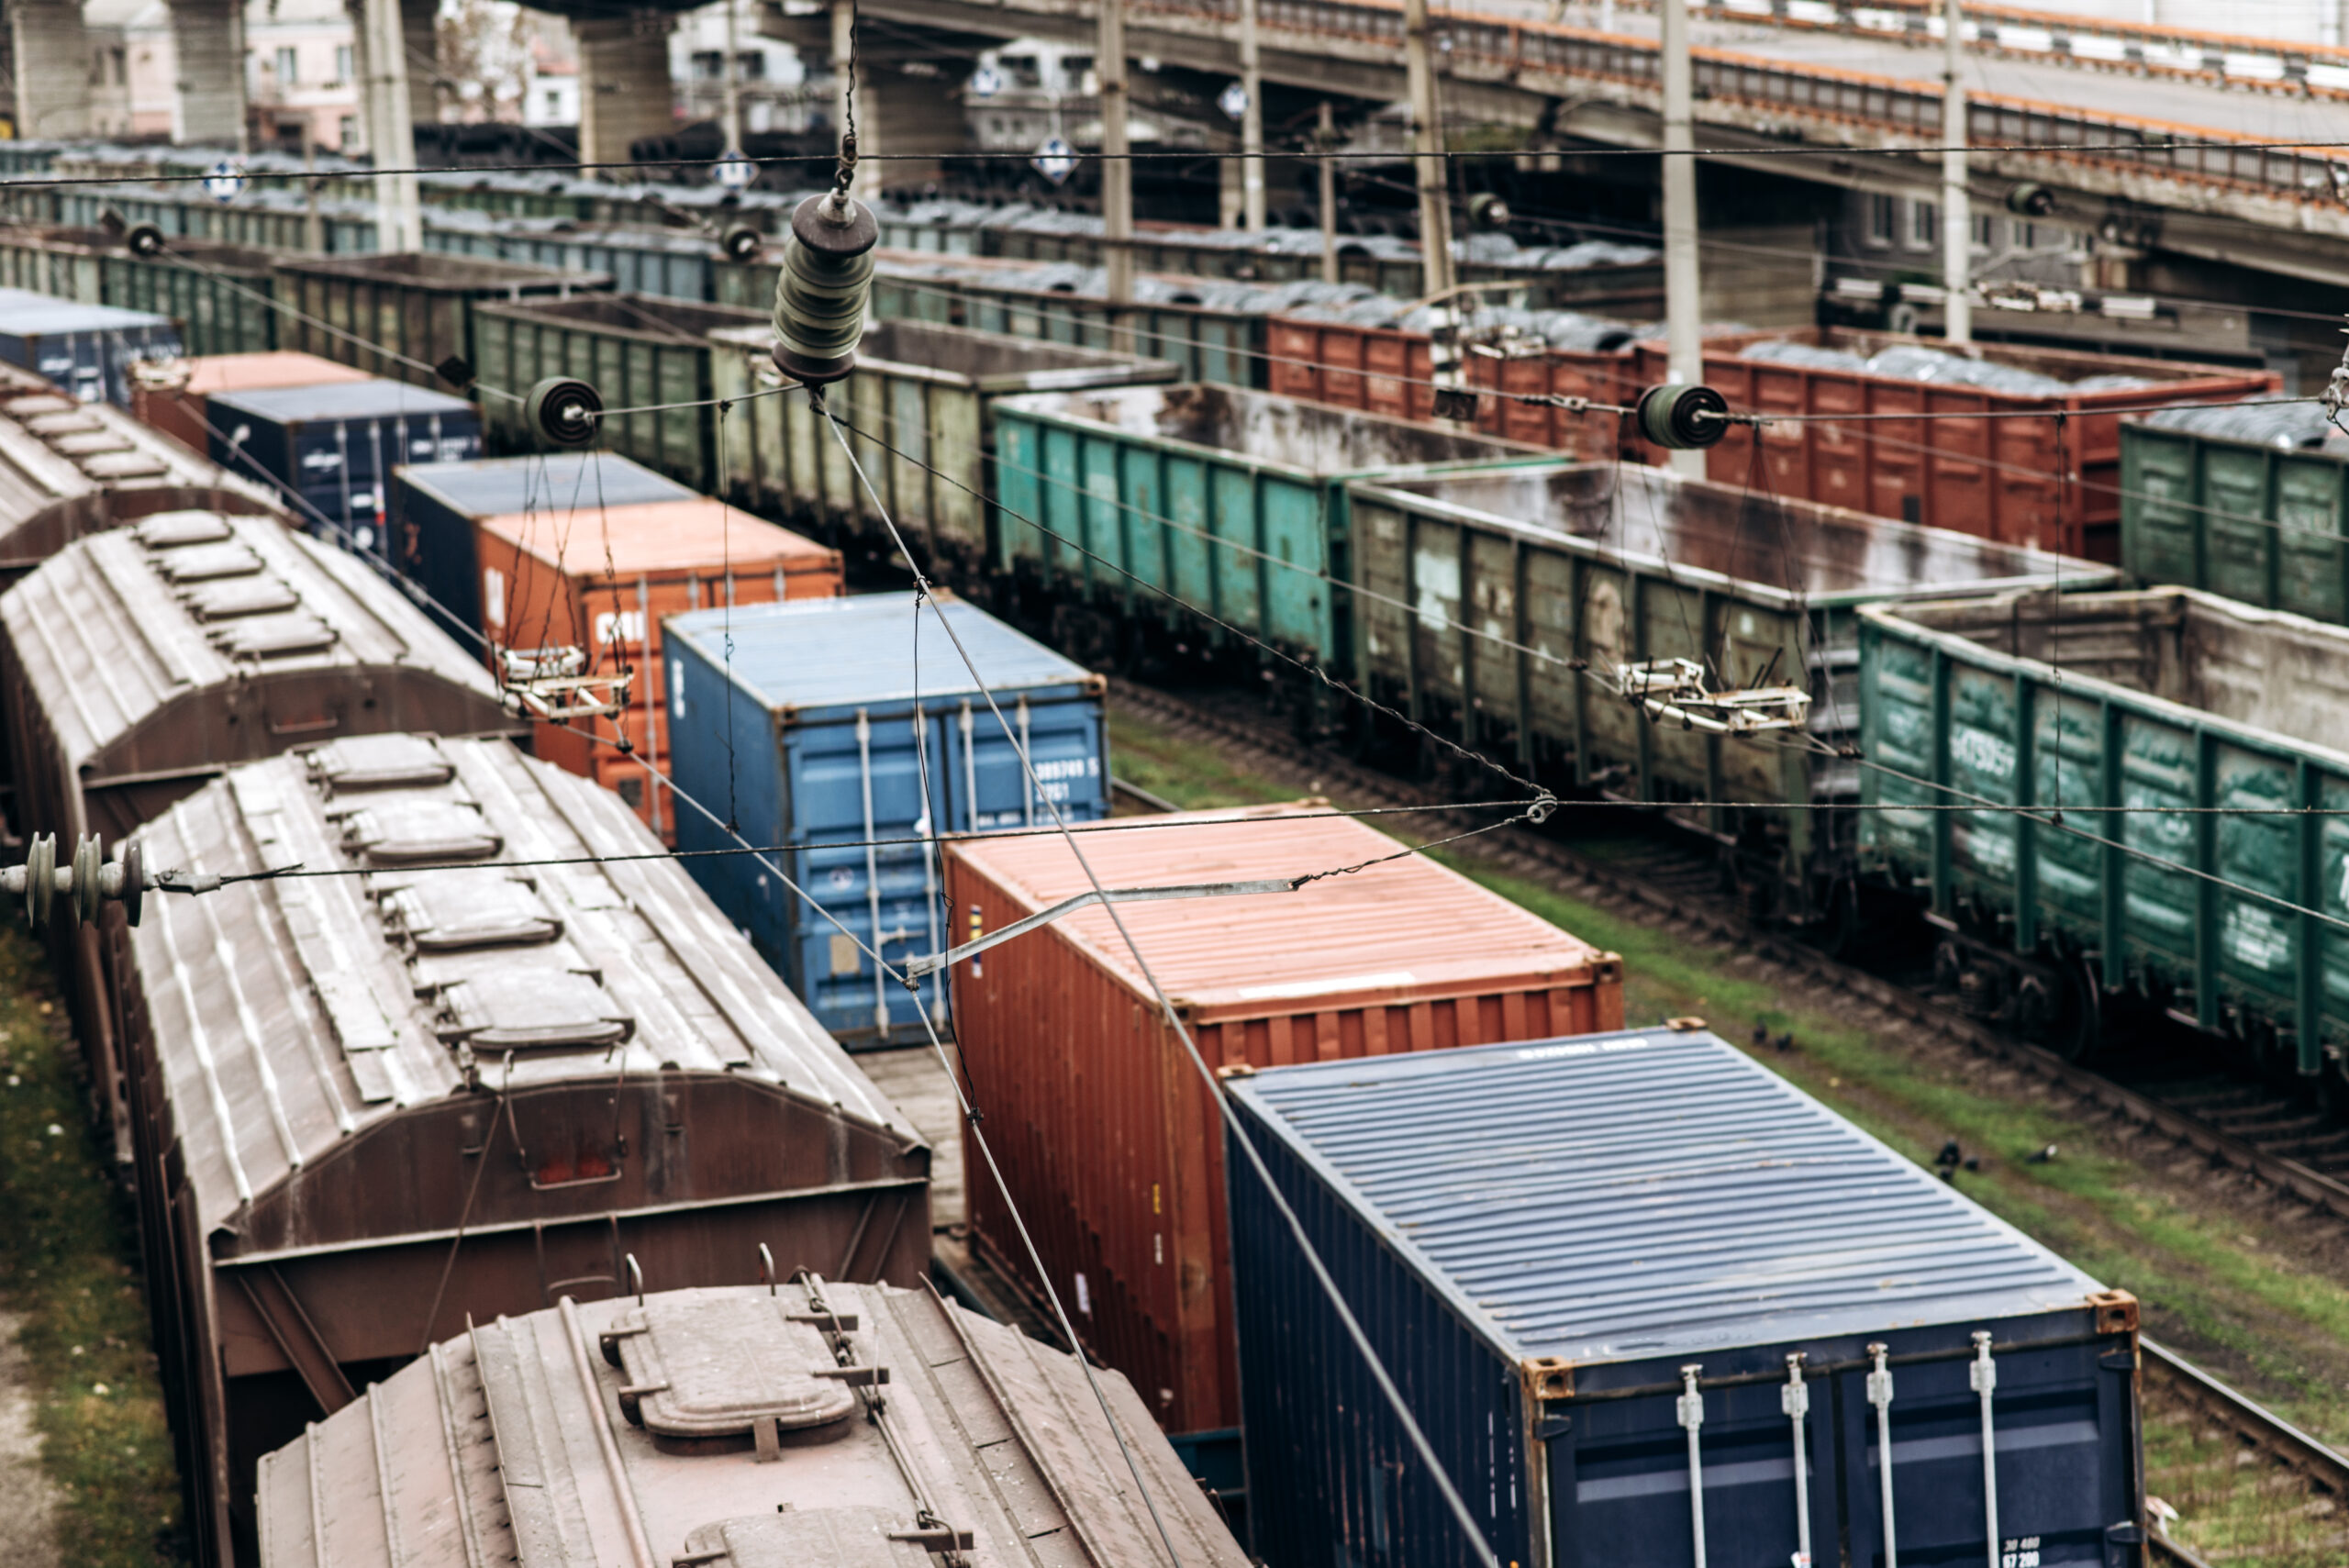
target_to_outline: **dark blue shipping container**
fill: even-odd
[[[1888,1560],[1878,1432],[1889,1424],[1893,1545],[1902,1568],[2120,1568],[2141,1561],[2143,1491],[2137,1418],[2136,1301],[2093,1280],[1708,1032],[1667,1029],[1265,1070],[1231,1086],[1239,1115],[1502,1562],[1538,1568],[1778,1568],[1802,1563],[1804,1503],[1811,1562],[1881,1568]],[[1243,1154],[1226,1151],[1247,1474],[1258,1551],[1275,1568],[1429,1568],[1475,1558]],[[1985,1382],[1996,1492],[1985,1487]]]
[[[83,304],[22,289],[0,289],[0,361],[37,373],[83,402],[107,401],[127,408],[130,405],[129,368],[136,361],[178,359],[184,351],[180,326],[169,317],[99,305]]]
[[[823,906],[818,914],[748,854],[689,858],[688,869],[842,1043],[862,1050],[926,1039],[921,1009],[944,1022],[943,976],[917,995],[876,972],[841,927],[877,948],[893,966],[952,944],[925,837],[1051,823],[1051,813],[1029,784],[1011,740],[986,704],[991,695],[1062,814],[1074,823],[1108,815],[1103,680],[967,603],[941,599],[941,607],[985,684],[985,695],[934,616],[923,613],[918,639],[914,595],[896,593],[691,612],[662,623],[672,778],[684,796],[674,810],[679,851],[736,848],[736,840],[688,801],[733,822],[750,844],[787,846],[780,868]]]
[[[389,549],[386,491],[394,468],[403,463],[456,462],[481,455],[482,420],[474,405],[455,396],[396,381],[378,379],[351,383],[214,394],[206,406],[213,461],[249,475],[258,469],[301,499],[294,510],[312,534],[361,554],[389,573],[396,561]]]
[[[573,511],[692,499],[696,491],[611,452],[559,451],[541,454],[395,468],[389,499],[395,563],[437,619],[471,650],[482,648],[483,625],[476,522],[487,517],[546,511],[560,529],[562,518]]]

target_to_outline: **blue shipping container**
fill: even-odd
[[[920,1008],[944,1022],[942,976],[918,996],[877,972],[841,928],[877,948],[892,965],[952,945],[925,836],[1050,824],[1051,813],[1030,787],[1010,739],[987,706],[990,695],[1030,753],[1037,777],[1069,821],[1091,821],[1109,814],[1102,679],[968,604],[941,598],[940,606],[985,683],[984,694],[934,616],[923,614],[918,635],[914,595],[896,593],[692,612],[663,622],[672,777],[679,790],[757,845],[785,845],[780,868],[822,906],[818,914],[748,854],[688,859],[689,870],[842,1042],[861,1050],[926,1039]],[[736,840],[688,803],[674,809],[680,851],[736,848]]]
[[[1881,1568],[1887,1557],[1877,1432],[1889,1423],[1893,1540],[1900,1564],[2121,1567],[2137,1562],[2142,1533],[2135,1299],[2097,1283],[1709,1033],[1662,1030],[1271,1069],[1231,1085],[1238,1115],[1502,1562],[1537,1568],[1785,1568],[1800,1549],[1797,1453],[1801,1455],[1812,1562]],[[1234,1146],[1229,1195],[1247,1469],[1258,1551],[1275,1568],[1429,1568],[1474,1561],[1453,1518],[1308,1271],[1286,1225]],[[1984,1485],[1985,1347],[1996,1503]],[[1889,1403],[1872,1404],[1871,1373],[1887,1373]],[[1691,1496],[1702,1499],[1702,1559]]]
[[[35,372],[84,403],[106,401],[127,408],[130,403],[129,366],[139,360],[178,359],[184,350],[179,325],[169,317],[105,306],[82,304],[22,289],[0,289],[0,361]]]
[[[693,499],[694,490],[611,452],[559,451],[538,455],[395,467],[389,503],[393,561],[437,620],[471,650],[482,647],[481,584],[475,524],[481,518],[545,511],[558,521],[573,511]]]
[[[457,462],[481,455],[482,420],[474,405],[455,396],[394,380],[377,379],[346,384],[214,394],[206,406],[213,460],[248,475],[256,468],[301,498],[295,510],[309,532],[362,554],[386,571],[395,570],[386,525],[388,484],[394,468],[401,463]]]

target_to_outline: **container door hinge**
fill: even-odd
[[[2002,1568],[1997,1485],[1993,1402],[1998,1373],[1991,1354],[1992,1334],[1979,1329],[1972,1334],[1976,1357],[1969,1368],[1969,1383],[1979,1400],[1985,1500],[1985,1524],[1987,1544],[1987,1568]]]
[[[1543,1416],[1535,1422],[1533,1429],[1533,1435],[1537,1440],[1549,1440],[1563,1437],[1569,1433],[1572,1426],[1571,1417],[1562,1414]]]
[[[1701,1363],[1691,1363],[1680,1367],[1685,1391],[1675,1402],[1677,1422],[1687,1431],[1687,1449],[1693,1540],[1693,1562],[1696,1568],[1707,1568],[1707,1560],[1700,1434],[1703,1418],[1703,1397],[1697,1385]]]
[[[2133,1521],[2122,1521],[2108,1527],[2104,1534],[2109,1543],[2123,1545],[2140,1545],[2146,1540],[2145,1531],[2141,1525]]]
[[[1865,1397],[1876,1411],[1884,1568],[1898,1568],[1892,1471],[1893,1451],[1889,1423],[1889,1408],[1894,1397],[1894,1378],[1887,1363],[1888,1347],[1879,1341],[1865,1348],[1874,1363],[1865,1382]]]

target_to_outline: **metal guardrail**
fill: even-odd
[[[2349,193],[2349,148],[2277,148],[2254,136],[1995,95],[1969,95],[1969,141],[1985,154],[2024,148],[2042,156],[2330,206],[2343,206]],[[1693,75],[1700,120],[1710,105],[1739,104],[1834,128],[1835,139],[1865,146],[1867,139],[1933,148],[1941,138],[1941,93],[1925,83],[1830,67],[1790,63],[1717,50],[1694,50]],[[1549,23],[1453,12],[1442,23],[1455,75],[1526,83],[1542,76],[1607,80],[1660,96],[1660,49],[1653,41]],[[1399,62],[1403,39],[1400,6],[1375,0],[1261,0],[1258,23],[1265,32],[1393,48]],[[1236,17],[1236,0],[1135,0],[1134,12],[1226,21]]]

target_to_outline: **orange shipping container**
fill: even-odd
[[[666,729],[658,628],[666,616],[709,606],[841,595],[845,591],[840,552],[712,498],[687,500],[509,514],[484,518],[476,526],[484,624],[493,645],[521,649],[574,646],[591,650],[595,672],[615,672],[623,662],[634,672],[627,714],[593,724],[594,737],[627,736],[635,750],[629,753],[575,728],[540,724],[534,739],[534,754],[613,789],[663,839],[674,838],[674,803],[664,801],[647,767],[666,771]]]
[[[1056,1289],[1090,1348],[1130,1377],[1169,1432],[1205,1431],[1238,1423],[1219,1112],[1105,910],[1095,906],[955,966],[953,1026],[986,1137]],[[1620,961],[1422,857],[1408,856],[1280,893],[1124,904],[1118,910],[1211,1067],[1219,1072],[1563,1036],[1621,1028]],[[1292,878],[1395,855],[1397,842],[1354,818],[1324,815],[1312,802],[1081,827],[1085,857],[1107,889]],[[1083,867],[1057,834],[954,840],[944,857],[957,932],[996,929],[1089,889]],[[1018,1277],[1034,1279],[999,1189],[975,1165],[969,1205],[980,1242]]]
[[[174,438],[198,454],[209,451],[206,404],[213,393],[264,390],[371,380],[369,372],[295,350],[199,356],[181,361],[190,372],[186,384],[177,387],[150,387],[133,384],[133,412],[143,423]]]

